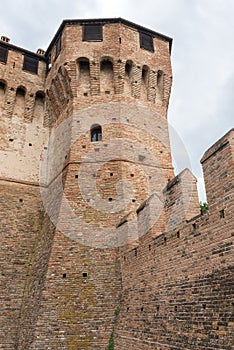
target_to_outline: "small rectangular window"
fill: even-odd
[[[5,63],[7,62],[8,52],[8,48],[2,47],[0,47],[0,62]]]
[[[23,70],[31,72],[37,74],[38,72],[38,62],[39,62],[37,58],[27,55],[24,56]]]
[[[220,218],[221,219],[225,217],[225,214],[224,209],[219,212]]]
[[[83,36],[82,40],[85,41],[102,41],[103,39],[103,26],[100,24],[90,24],[86,25],[87,24],[83,25]]]
[[[154,48],[153,37],[151,35],[144,33],[140,32],[140,47],[152,52],[154,52]]]
[[[56,58],[57,58],[61,50],[61,35],[60,35],[57,40],[56,43]]]

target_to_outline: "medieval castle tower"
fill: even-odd
[[[209,209],[204,215],[200,215],[195,176],[187,169],[175,177],[173,171],[168,131],[167,112],[172,81],[170,53],[172,42],[170,38],[120,18],[95,20],[64,20],[46,51],[39,49],[36,54],[12,45],[7,37],[2,37],[0,43],[0,156],[0,221],[1,237],[0,260],[0,350],[103,350],[107,349],[162,350],[204,350],[231,350],[234,343],[233,294],[233,185],[234,169],[233,146],[234,131],[230,131],[206,152],[202,159]]]

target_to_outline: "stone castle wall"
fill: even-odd
[[[143,29],[124,20],[107,21],[65,21],[53,39],[46,53],[34,54],[9,44],[1,44],[9,49],[7,62],[0,62],[0,109],[1,157],[0,174],[1,284],[0,349],[9,350],[38,349],[106,349],[110,336],[114,333],[116,349],[136,348],[141,349],[202,349],[206,346],[211,349],[230,349],[231,339],[231,268],[232,264],[231,185],[233,174],[232,131],[204,155],[203,162],[210,212],[200,217],[196,186],[196,180],[188,169],[174,178],[168,132],[167,114],[172,78],[170,56],[170,39],[144,29],[152,37],[154,52],[141,48],[139,36]],[[101,23],[103,27],[103,39],[99,41],[82,40],[83,24]],[[24,70],[24,55],[38,59],[38,74]],[[102,131],[102,142],[91,142],[92,128],[99,124]]]
[[[160,221],[155,223],[153,227],[133,245],[123,247],[120,252],[122,269],[123,291],[121,310],[116,329],[116,349],[145,349],[231,349],[233,345],[233,236],[233,191],[234,163],[233,152],[234,130],[232,130],[207,151],[203,157],[202,162],[209,206],[209,211],[203,215],[188,217],[186,213],[191,203],[182,201],[183,195],[193,197],[193,186],[188,187],[186,183],[186,177],[179,175],[165,189],[166,202],[166,211],[170,213],[173,226],[163,233],[160,227]],[[138,214],[138,225],[140,233],[148,225],[152,207],[150,201]],[[122,226],[127,226],[129,222],[125,222]],[[177,221],[173,220],[174,214]]]

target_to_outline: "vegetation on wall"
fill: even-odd
[[[106,349],[107,350],[114,350],[114,331],[118,318],[118,317],[120,313],[120,307],[118,306],[115,311],[115,315],[114,326],[111,333],[108,345]]]
[[[106,349],[107,350],[114,350],[114,329],[113,329],[110,337],[108,345]]]
[[[208,210],[208,204],[205,202],[201,203],[203,202],[200,202],[200,211],[202,215]]]

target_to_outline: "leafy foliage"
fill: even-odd
[[[120,307],[118,306],[115,311],[115,316],[118,317],[120,313]]]
[[[205,202],[201,203],[203,202],[200,202],[200,211],[202,215],[208,210],[208,204]]]
[[[115,326],[118,320],[118,316],[119,316],[121,310],[119,306],[118,306],[115,311],[115,314],[114,327],[112,331],[110,336],[108,345],[106,349],[107,350],[114,350],[114,332]]]
[[[106,350],[114,350],[114,330],[113,330],[110,337],[108,346],[107,346]]]

